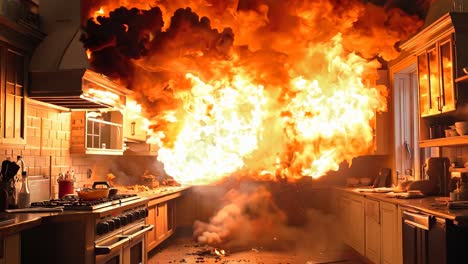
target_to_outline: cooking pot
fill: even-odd
[[[114,188],[111,188],[107,181],[103,181],[101,182],[94,182],[92,188],[83,188],[82,190],[78,191],[77,192],[79,199],[86,200],[86,201],[97,200],[113,196],[117,193],[118,189]],[[95,187],[100,185],[103,185],[107,187],[105,188],[97,188]]]

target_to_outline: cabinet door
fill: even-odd
[[[455,96],[453,76],[453,62],[452,43],[451,39],[441,43],[440,48],[439,46],[441,65],[441,74],[442,96],[441,98],[442,112],[446,112],[455,110]]]
[[[156,206],[150,206],[152,207],[148,207],[148,211],[147,224],[150,224],[154,226],[153,230],[149,231],[147,234],[147,240],[146,238],[147,244],[147,249],[148,251],[152,249],[156,246],[157,241],[156,240],[156,233],[157,229],[156,222]]]
[[[393,204],[381,202],[380,205],[380,215],[381,237],[381,263],[386,264],[391,264],[398,263],[398,241],[402,239],[398,234],[398,223],[397,206]]]
[[[349,208],[350,234],[350,246],[354,248],[360,255],[365,255],[365,219],[364,206],[363,199],[365,198],[355,196],[350,198]]]
[[[338,209],[337,213],[340,223],[341,228],[343,229],[342,232],[343,237],[342,238],[344,243],[350,245],[350,230],[351,228],[349,216],[349,210],[348,204],[349,206],[349,199],[345,196],[340,194],[337,209]]]
[[[419,88],[420,110],[421,116],[427,116],[436,114],[440,113],[442,107],[440,103],[441,99],[439,81],[439,71],[437,54],[437,50],[435,46],[418,56],[418,68]]]
[[[379,202],[374,200],[366,199],[365,204],[365,245],[366,243],[365,252],[365,256],[374,263],[380,263],[380,249],[381,251],[380,243],[381,239],[380,214]]]
[[[428,61],[427,54],[423,53],[418,56],[418,70],[419,92],[419,98],[420,112],[421,116],[426,116],[430,114],[431,104],[431,99],[429,87],[429,80]]]
[[[161,203],[156,206],[156,239],[159,243],[160,240],[164,240],[168,230],[167,215],[167,203],[165,202]]]

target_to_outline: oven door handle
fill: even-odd
[[[129,242],[130,241],[130,237],[128,236],[119,236],[119,241],[118,241],[115,243],[108,246],[102,246],[96,245],[95,248],[95,254],[98,255],[105,255],[110,253],[113,249],[118,247],[125,243]]]
[[[152,230],[153,230],[154,226],[150,224],[151,225],[143,225],[141,230],[138,231],[132,234],[128,235],[128,236],[130,240],[130,241],[139,236],[143,234]]]

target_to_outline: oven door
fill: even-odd
[[[126,230],[123,233],[124,236],[129,238],[129,243],[125,244],[123,248],[123,263],[128,264],[143,264],[147,263],[146,244],[146,233],[153,229],[153,225],[146,225],[145,221],[141,221]]]
[[[124,245],[129,243],[130,238],[126,236],[114,235],[107,238],[98,241],[95,246],[96,264],[125,264],[123,255],[124,249]]]

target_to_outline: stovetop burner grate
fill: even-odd
[[[70,197],[59,199],[53,199],[44,201],[36,202],[31,203],[31,207],[43,207],[48,208],[59,207],[63,207],[64,210],[87,210],[85,211],[94,210],[109,206],[127,202],[139,198],[137,194],[116,194],[114,196],[97,200],[87,201],[76,198]]]

